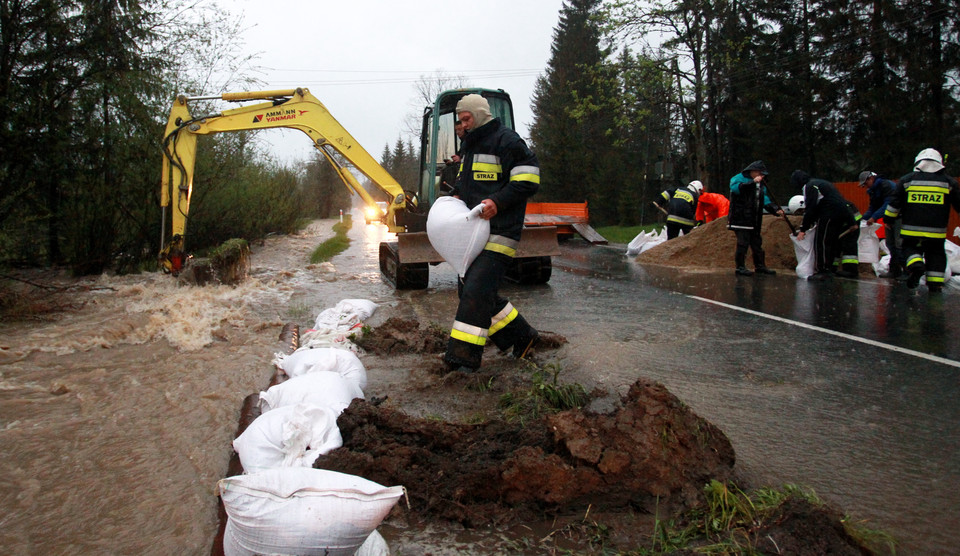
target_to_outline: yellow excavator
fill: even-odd
[[[163,167],[161,185],[162,222],[160,264],[167,273],[178,274],[187,262],[185,239],[193,182],[198,136],[217,133],[276,128],[296,129],[305,133],[338,173],[347,189],[361,197],[367,207],[376,210],[389,232],[396,234],[396,241],[381,242],[379,253],[381,273],[398,289],[422,289],[428,286],[429,266],[443,261],[431,246],[425,232],[427,213],[439,194],[438,178],[443,160],[460,148],[454,130],[456,102],[463,96],[472,93],[482,94],[490,102],[492,114],[513,128],[513,113],[509,95],[501,90],[479,89],[458,89],[441,93],[434,104],[424,110],[420,163],[420,181],[417,191],[407,191],[375,160],[306,88],[298,89],[229,93],[215,96],[177,96],[171,109],[163,141]],[[514,268],[507,274],[515,281],[528,284],[546,283],[551,275],[550,257],[559,253],[556,228],[548,225],[524,228]],[[191,114],[190,103],[217,100],[237,103],[260,101],[210,115],[198,116]],[[336,153],[389,199],[384,210],[347,167],[339,164]]]

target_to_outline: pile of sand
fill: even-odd
[[[694,229],[691,233],[663,243],[642,253],[636,258],[636,262],[688,268],[735,269],[734,256],[737,241],[734,232],[727,229],[727,217],[723,217]],[[793,270],[798,266],[793,243],[790,238],[791,230],[783,218],[765,214],[761,231],[767,266],[776,269]],[[795,228],[799,226],[801,218],[797,216],[789,217]],[[747,254],[747,268],[753,268],[751,253]]]

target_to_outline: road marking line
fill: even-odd
[[[945,358],[860,337],[820,327],[748,309],[717,301],[688,294],[687,297],[769,319],[832,335],[901,353],[918,357],[951,366],[960,368],[960,362]]]

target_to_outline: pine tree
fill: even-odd
[[[610,51],[600,47],[601,32],[597,23],[592,17],[600,6],[600,0],[568,0],[561,11],[560,22],[555,30],[550,59],[545,73],[537,80],[533,103],[534,122],[531,128],[531,143],[540,161],[541,179],[540,193],[544,200],[571,202],[589,201],[592,218],[600,222],[615,221],[617,197],[602,172],[612,148],[609,134],[613,127],[613,114],[599,108],[611,97],[611,88],[616,86],[602,66]]]

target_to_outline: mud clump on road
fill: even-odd
[[[731,477],[735,459],[731,444],[719,429],[697,416],[660,384],[638,380],[621,401],[623,406],[611,414],[593,414],[580,410],[564,411],[521,424],[496,420],[476,425],[457,424],[410,417],[399,411],[357,400],[337,419],[344,446],[318,459],[315,466],[361,476],[385,485],[407,486],[412,512],[420,512],[474,526],[508,522],[543,511],[632,508],[648,512],[668,508],[685,509],[700,499],[702,485],[711,478],[723,480]]]
[[[352,339],[363,350],[378,355],[395,355],[415,353],[430,354],[442,353],[445,349],[447,343],[446,332],[437,325],[432,324],[422,329],[416,320],[397,317],[391,317],[378,327],[370,329],[364,329],[363,333]]]
[[[723,217],[696,228],[689,234],[667,241],[640,254],[636,257],[636,262],[676,267],[690,268],[735,269],[734,254],[736,247],[735,233],[727,228],[728,217]],[[790,238],[791,232],[790,228],[783,218],[770,215],[764,215],[761,230],[767,266],[780,270],[795,270],[797,262],[794,246]],[[788,216],[795,227],[799,226],[801,218],[797,216]],[[748,253],[748,266],[752,267],[751,253]]]

